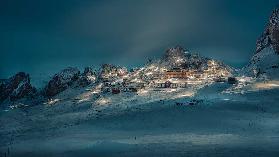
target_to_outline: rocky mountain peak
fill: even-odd
[[[279,77],[278,71],[279,63],[279,7],[275,8],[277,9],[274,9],[270,17],[267,25],[263,33],[258,39],[256,43],[256,52],[253,56],[249,63],[245,68],[244,66],[244,72],[248,74],[256,77],[277,78]]]
[[[45,89],[45,92],[46,96],[50,97],[55,95],[65,90],[66,89],[77,80],[78,80],[80,73],[80,72],[77,68],[71,67],[67,67],[69,68],[64,69],[58,73],[53,76],[52,78],[48,83]]]
[[[28,96],[33,95],[36,91],[36,89],[31,85],[30,80],[29,74],[27,74],[23,72],[20,72],[18,73],[6,80],[2,80],[1,84],[0,85],[0,93],[1,93],[0,97],[0,101],[2,101],[8,99],[13,101],[14,100],[20,99],[25,97]]]
[[[95,82],[97,78],[95,77],[97,77],[95,71],[92,71],[94,70],[90,67],[86,67],[84,70],[84,71],[79,78],[78,81],[79,86],[83,87],[87,86],[92,83],[96,83]]]
[[[277,9],[274,9],[270,17],[267,25],[263,33],[258,39],[256,45],[256,54],[265,48],[266,48],[270,46],[274,49],[277,54],[279,54],[279,7],[275,8]]]
[[[177,47],[169,48],[165,53],[164,58],[167,59],[181,57],[183,57],[187,51],[183,47],[179,46],[175,46]]]
[[[271,24],[277,27],[279,26],[279,5],[278,7],[274,9],[271,16],[269,20],[270,24]]]
[[[166,51],[163,57],[160,61],[161,66],[168,68],[166,69],[178,68],[190,70],[193,70],[202,71],[208,67],[209,62],[211,62],[213,61],[216,65],[217,66],[231,72],[233,71],[233,68],[230,67],[226,65],[219,61],[204,57],[196,53],[192,53],[180,46],[176,46],[176,47],[171,48]]]

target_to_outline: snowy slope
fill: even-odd
[[[35,106],[27,110],[21,109],[17,109],[10,112],[5,112],[1,111],[0,118],[1,125],[0,136],[0,151],[3,157],[5,152],[7,156],[106,156],[210,156],[225,156],[236,157],[243,156],[267,156],[272,157],[278,156],[278,146],[279,142],[278,129],[278,125],[279,119],[277,114],[279,110],[277,103],[278,101],[278,89],[251,93],[243,95],[233,95],[223,94],[220,92],[227,88],[228,84],[216,84],[199,90],[196,96],[176,98],[171,100],[149,102],[142,104],[135,104],[125,105],[124,109],[116,105],[109,106],[98,105],[94,103],[68,104],[65,101],[59,105],[50,106],[46,105]],[[193,106],[186,104],[192,98],[204,100],[198,104]],[[182,104],[177,105],[177,102]]]
[[[19,156],[60,156],[159,156],[207,156],[211,157],[222,156],[237,157],[246,156],[277,157],[279,153],[278,149],[279,141],[278,93],[279,89],[279,57],[277,49],[277,39],[278,9],[273,12],[266,30],[257,43],[257,51],[243,71],[236,84],[220,83],[204,81],[186,88],[143,88],[135,92],[123,92],[116,94],[102,91],[103,84],[102,79],[111,79],[115,84],[123,75],[127,79],[146,82],[154,79],[157,73],[174,68],[181,68],[199,71],[203,71],[208,65],[208,61],[213,61],[223,70],[233,73],[234,69],[218,61],[190,53],[179,47],[169,49],[162,58],[151,62],[144,66],[129,72],[126,68],[105,64],[97,74],[88,68],[81,76],[78,69],[72,68],[64,70],[53,77],[50,92],[61,85],[61,90],[47,99],[37,100],[38,105],[33,105],[35,101],[18,101],[10,102],[11,108],[0,109],[0,157]],[[72,86],[82,82],[81,86]],[[256,78],[264,78],[263,82]]]
[[[254,76],[258,77],[263,76],[261,77],[266,77],[269,79],[275,79],[279,78],[279,55],[274,51],[273,47],[269,46],[270,47],[265,48],[259,52],[254,55],[251,60],[249,64],[245,69],[248,74]]]
[[[256,43],[256,51],[254,55],[251,59],[247,66],[243,69],[242,74],[245,74],[259,78],[270,79],[279,79],[279,8],[275,8],[277,9],[274,9],[270,17],[266,27],[264,31],[260,37],[258,39]]]

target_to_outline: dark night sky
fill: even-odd
[[[277,0],[255,0],[251,1],[235,0],[155,0],[101,0],[97,1],[75,0],[1,0],[0,6],[0,78],[6,78],[19,71],[24,71],[30,73],[33,79],[44,78],[68,66],[76,66],[80,68],[91,65],[97,65],[107,62],[127,66],[138,66],[146,62],[147,58],[159,57],[168,47],[180,45],[192,51],[197,52],[205,56],[222,60],[228,64],[237,67],[243,66],[249,59],[254,52],[256,39],[262,32],[272,10],[278,2]]]

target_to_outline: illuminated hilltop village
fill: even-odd
[[[30,82],[29,75],[25,75],[25,73],[19,73],[12,77],[0,83],[0,89],[4,94],[0,98],[0,102],[5,100],[7,101],[11,100],[12,101],[25,97],[35,97],[41,93],[46,98],[51,99],[70,88],[75,89],[79,89],[86,88],[90,94],[86,96],[89,100],[90,95],[94,95],[93,97],[104,96],[108,94],[131,93],[139,94],[145,92],[147,93],[153,91],[157,91],[162,93],[165,91],[177,91],[180,89],[185,89],[189,90],[196,89],[214,82],[221,82],[236,83],[236,79],[233,77],[234,69],[218,61],[195,54],[187,51],[178,45],[177,47],[168,49],[160,59],[150,61],[144,66],[140,68],[134,68],[130,70],[124,67],[121,67],[109,64],[103,64],[99,70],[94,70],[87,66],[82,74],[77,68],[69,67],[55,74],[43,89],[39,93],[34,90]]]
[[[167,50],[165,54],[162,58],[158,60],[152,61],[143,67],[134,69],[130,71],[123,67],[119,67],[112,65],[108,64],[104,64],[101,69],[99,76],[100,83],[98,87],[100,87],[99,91],[107,92],[111,92],[115,94],[122,92],[136,92],[143,89],[150,89],[157,90],[161,88],[186,88],[190,86],[207,83],[214,82],[225,82],[229,79],[231,82],[236,81],[231,77],[232,75],[233,69],[226,65],[222,63],[215,60],[199,56],[198,54],[193,54],[185,50],[181,47],[177,46],[178,47],[172,48]]]

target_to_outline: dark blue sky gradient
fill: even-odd
[[[263,30],[271,12],[278,2],[277,0],[255,0],[251,1],[235,0],[153,0],[145,0],[141,1],[135,0],[104,0],[100,1],[60,0],[7,0],[0,3],[0,78],[6,78],[19,71],[24,71],[30,73],[33,79],[43,79],[68,66],[76,66],[80,68],[91,65],[98,67],[102,63],[108,62],[131,67],[144,64],[148,58],[159,57],[169,47],[180,45],[192,51],[210,57],[222,60],[228,64],[237,67],[245,65],[255,50],[255,41]]]

